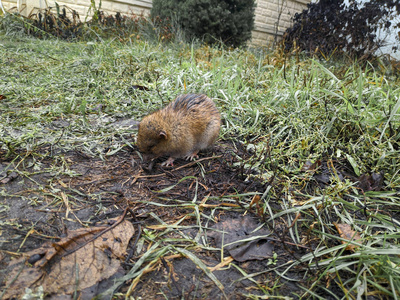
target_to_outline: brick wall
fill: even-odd
[[[252,34],[251,44],[259,46],[271,46],[277,38],[278,39],[283,35],[284,31],[292,25],[291,19],[293,18],[295,13],[301,12],[311,0],[257,0],[257,6],[255,12],[255,27]]]
[[[252,36],[251,44],[257,46],[271,46],[283,33],[286,29],[291,26],[291,19],[296,12],[301,12],[311,0],[256,0],[257,6],[255,12],[255,27]],[[132,13],[139,14],[144,13],[145,15],[149,13],[152,5],[152,0],[102,0],[101,10],[111,14],[118,12],[127,14]],[[39,8],[44,8],[46,3],[50,6],[55,6],[54,0],[1,0],[6,10],[12,9],[16,12],[17,8],[17,3],[22,14],[26,16],[33,12]],[[56,2],[60,5],[65,5],[77,11],[83,20],[87,14],[90,6],[90,0],[61,0]],[[100,1],[96,0],[97,6]]]
[[[4,1],[5,0],[1,1],[4,8],[4,9],[8,11],[8,10],[12,9],[12,8],[17,6],[17,0],[10,0]]]
[[[91,4],[91,0],[47,0],[1,0],[6,10],[17,11],[17,1],[20,3],[20,13],[27,17],[31,12],[35,13],[37,9],[46,7],[46,2],[51,7],[55,7],[55,1],[61,6],[64,5],[78,12],[82,21],[88,12]],[[145,13],[149,13],[152,6],[152,1],[150,0],[102,0],[101,3],[101,9],[109,14],[115,14],[117,11],[125,14],[133,13],[138,14]],[[95,0],[96,6],[98,6],[100,2],[99,0]]]

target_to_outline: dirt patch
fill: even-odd
[[[216,222],[234,220],[246,214],[258,222],[262,219],[255,206],[249,210],[248,204],[257,192],[263,194],[268,184],[243,175],[243,168],[235,157],[244,157],[248,154],[238,145],[225,144],[203,154],[196,163],[178,159],[173,168],[162,168],[158,160],[150,171],[147,164],[142,162],[136,149],[123,151],[103,159],[89,157],[79,152],[60,153],[40,159],[29,157],[18,160],[1,162],[3,178],[10,178],[1,187],[0,202],[2,206],[1,219],[3,223],[1,242],[2,258],[0,268],[4,270],[11,259],[19,257],[21,252],[26,252],[37,248],[47,241],[57,241],[70,231],[85,227],[92,227],[106,220],[120,216],[128,206],[136,216],[127,215],[127,219],[135,224],[136,235],[131,241],[128,251],[129,260],[121,259],[123,269],[115,276],[120,276],[129,271],[146,251],[158,241],[165,246],[178,247],[189,250],[193,257],[187,257],[181,253],[163,256],[153,263],[132,289],[131,279],[118,287],[117,292],[147,299],[177,298],[194,299],[242,299],[251,294],[291,295],[301,293],[301,289],[287,278],[300,282],[305,281],[301,275],[307,268],[296,273],[292,270],[281,277],[274,270],[276,266],[293,260],[307,251],[284,241],[281,237],[287,225],[276,221],[271,240],[276,256],[269,259],[251,260],[224,264],[214,239],[206,234]],[[86,290],[81,295],[81,299],[87,299],[108,289],[115,282],[110,278],[100,283],[90,291]],[[200,268],[194,257],[210,269],[215,268],[210,276]],[[3,289],[5,285],[6,270],[0,273]],[[140,247],[134,241],[144,236]],[[19,175],[9,176],[14,171]],[[218,287],[216,282],[220,282],[223,286]],[[225,250],[224,257],[230,256]],[[246,278],[246,274],[254,274]],[[211,279],[212,274],[217,280]]]

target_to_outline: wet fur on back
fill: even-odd
[[[140,122],[137,142],[140,152],[151,154],[155,157],[163,156],[167,155],[173,158],[188,156],[195,154],[200,150],[206,148],[215,142],[219,134],[221,121],[220,114],[213,101],[205,95],[193,94],[186,94],[178,97],[166,107],[147,116]]]

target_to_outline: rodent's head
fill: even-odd
[[[151,154],[157,157],[163,155],[162,151],[162,147],[160,147],[160,143],[164,143],[167,141],[168,137],[166,130],[162,126],[158,120],[151,115],[149,115],[142,120],[139,125],[137,140],[137,144],[139,151],[145,154]]]

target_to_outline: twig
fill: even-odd
[[[161,261],[166,270],[169,275],[170,273],[170,277],[172,281],[172,282],[176,289],[178,293],[178,295],[182,295],[182,291],[181,290],[177,284],[174,278],[173,270],[170,269],[167,263],[163,257],[161,257]]]
[[[167,172],[172,172],[177,171],[181,169],[189,167],[198,163],[202,161],[218,158],[220,158],[223,156],[221,155],[216,155],[218,156],[207,157],[190,162],[182,166],[170,170]],[[143,178],[152,178],[164,176],[168,173],[166,172],[164,172],[164,173],[152,175],[145,175],[135,176],[136,179]]]
[[[93,235],[95,236],[84,243],[73,249],[65,253],[62,257],[65,257],[75,252],[88,244],[92,242],[105,233],[111,230],[120,224],[124,219],[125,218],[128,211],[128,210],[131,212],[129,208],[128,206],[124,211],[123,215],[111,226],[108,228],[95,235]]]
[[[141,225],[137,220],[135,214],[128,208],[129,211],[132,216],[137,224],[138,224],[138,231],[134,244],[133,244],[131,249],[128,255],[125,260],[126,265],[132,257],[133,255],[134,250],[136,247],[138,241],[141,235],[142,229],[141,230]]]

